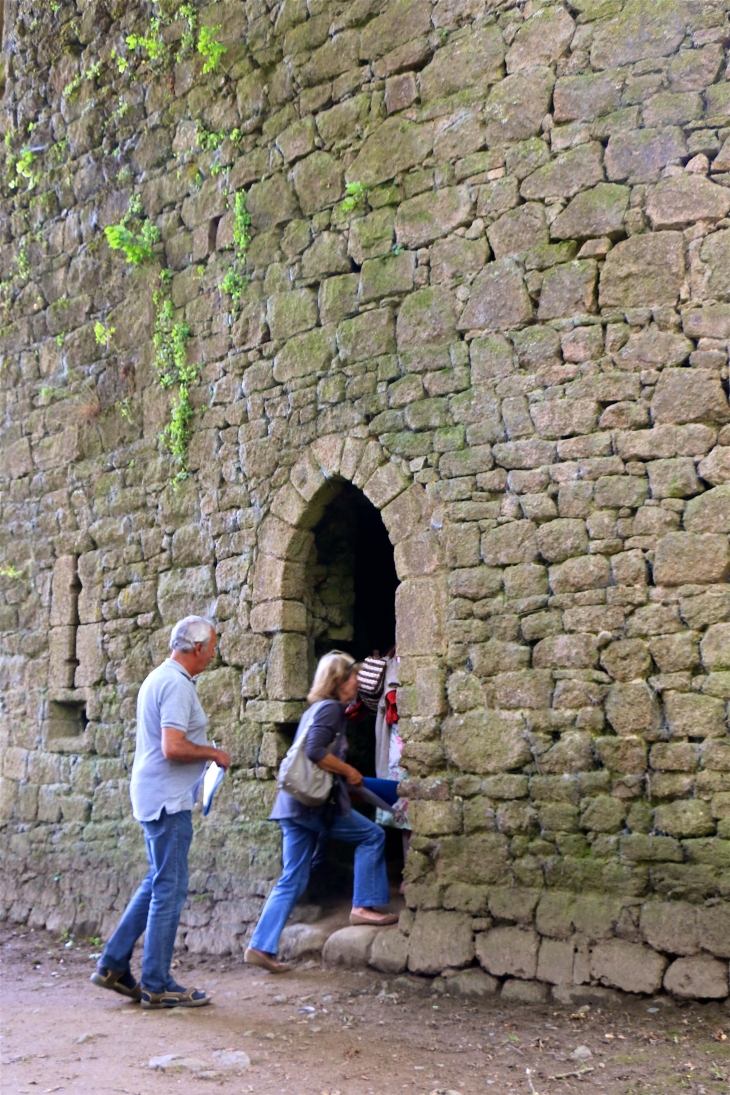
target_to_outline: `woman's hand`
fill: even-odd
[[[346,782],[351,786],[357,787],[363,785],[363,777],[361,773],[352,766],[346,764],[347,771],[345,774]]]
[[[327,754],[321,761],[317,762],[318,766],[325,771],[342,776],[350,786],[362,786],[363,778],[360,772],[352,766],[336,757],[331,754]]]

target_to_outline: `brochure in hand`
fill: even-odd
[[[210,810],[214,796],[224,777],[226,770],[212,760],[203,777],[203,797],[202,801],[203,815],[207,816]],[[211,743],[215,749],[215,743]]]

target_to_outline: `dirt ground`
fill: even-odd
[[[704,1095],[727,1092],[730,1073],[730,1010],[716,1004],[678,1006],[667,998],[625,999],[613,1009],[501,1004],[498,998],[476,1001],[434,994],[428,979],[387,977],[370,970],[329,970],[310,962],[279,978],[244,966],[241,958],[179,958],[174,974],[182,984],[202,986],[214,996],[212,1006],[192,1011],[148,1012],[88,983],[98,951],[98,940],[61,941],[45,932],[0,927],[2,963],[2,1070],[0,1086],[4,1095],[37,1095],[50,1092],[196,1095],[218,1090],[227,1095],[392,1095],[401,1091],[414,1095],[559,1095],[603,1093],[654,1095],[687,1092]],[[151,1058],[182,1056],[164,1069],[150,1067]]]

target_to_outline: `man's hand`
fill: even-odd
[[[347,765],[347,771],[345,775],[346,781],[348,784],[355,787],[362,786],[363,782],[363,775],[356,769],[353,766]]]
[[[216,764],[227,770],[230,765],[230,757],[228,753],[221,749],[215,750],[216,754],[214,758]]]

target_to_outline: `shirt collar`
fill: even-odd
[[[180,663],[174,660],[171,657],[167,659],[167,663],[183,675],[195,685],[195,680]]]

